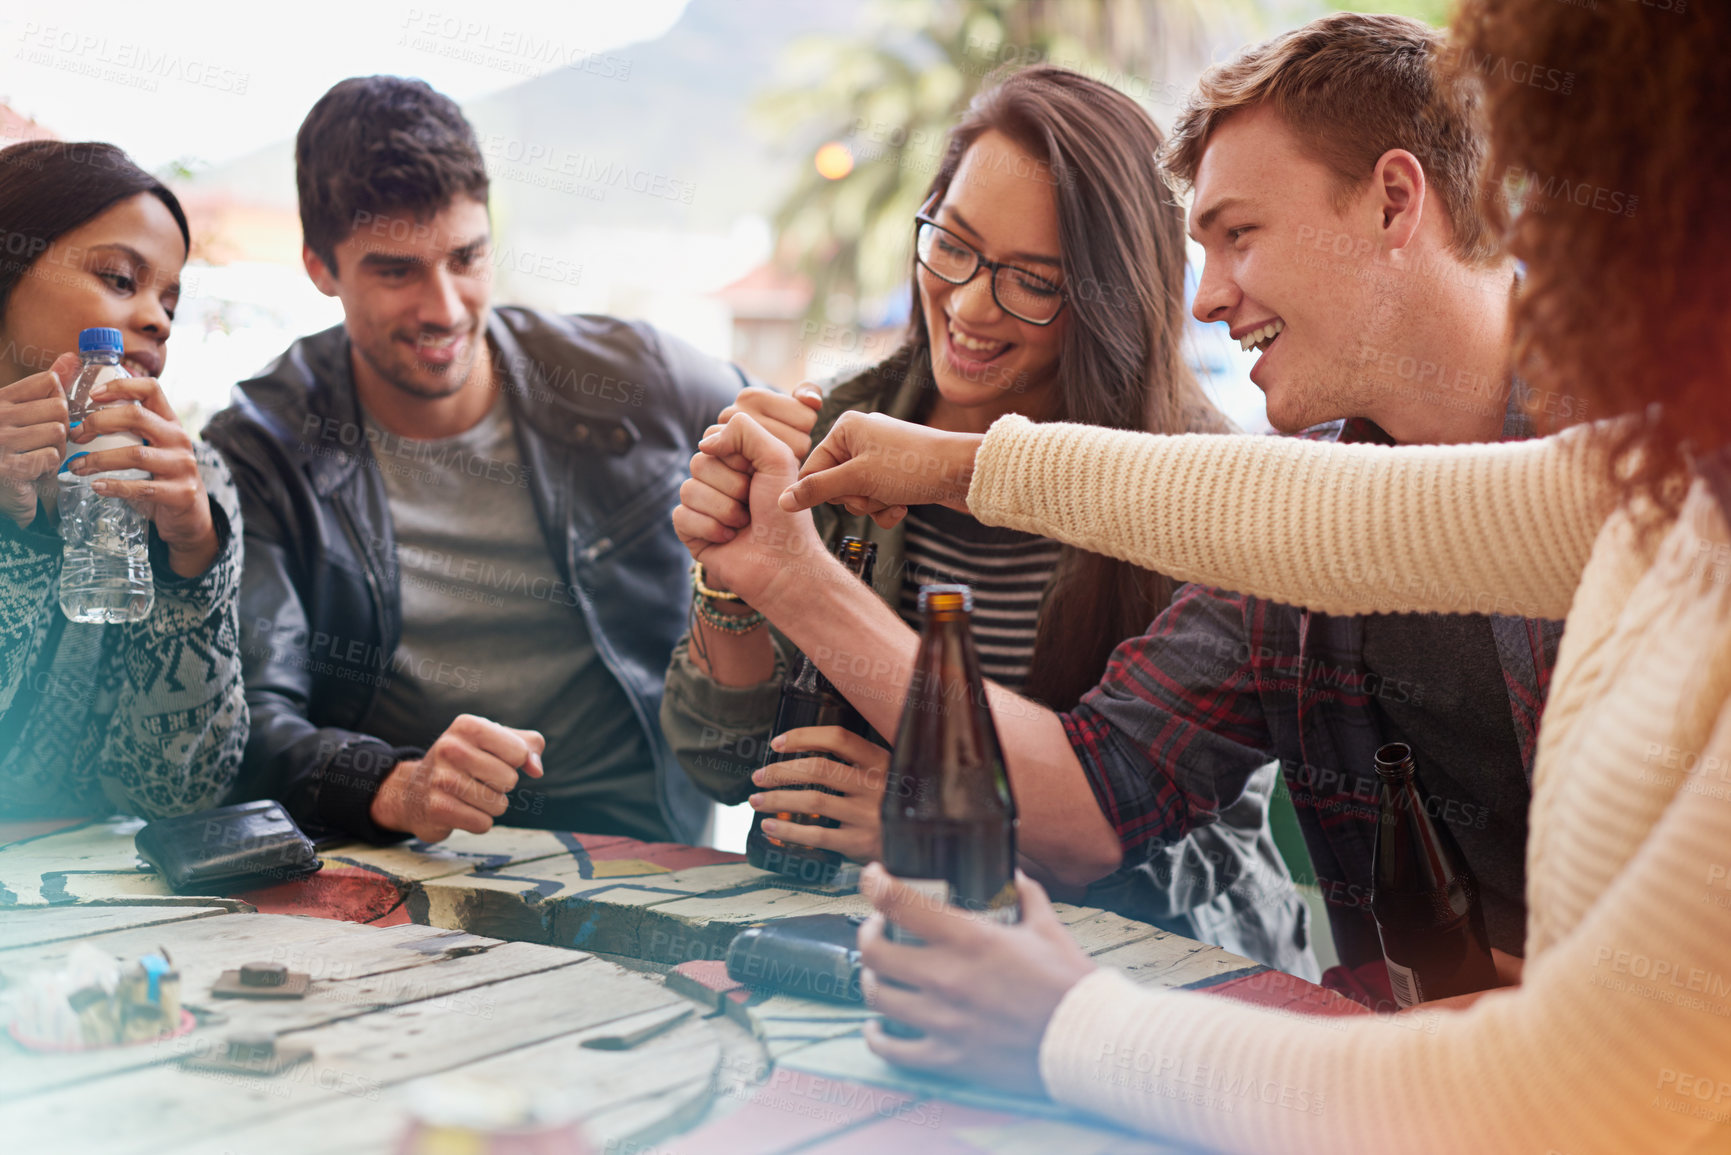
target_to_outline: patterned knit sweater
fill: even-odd
[[[42,512],[26,529],[0,515],[0,819],[100,815],[122,812],[156,818],[216,806],[235,776],[248,731],[238,638],[241,526],[237,497],[229,472],[214,450],[200,443],[196,450],[219,538],[219,554],[206,573],[189,581],[174,576],[159,538],[150,535],[156,602],[145,621],[125,626],[78,624],[66,620],[57,602],[63,543]]]
[[[1335,613],[1489,611],[1568,619],[1537,750],[1527,863],[1529,917],[1523,983],[1461,1010],[1343,1019],[1304,1018],[1186,992],[1146,992],[1111,970],[1094,973],[1067,993],[1045,1033],[1039,1062],[1052,1096],[1145,1130],[1229,1151],[1314,1153],[1695,1152],[1731,1150],[1731,598],[1731,468],[1721,455],[1705,464],[1674,521],[1644,539],[1612,504],[1601,457],[1584,429],[1524,444],[1387,448],[1242,437],[1158,437],[1002,418],[980,451],[968,503],[980,520],[1067,541],[1190,579]]]

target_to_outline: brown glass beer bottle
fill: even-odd
[[[778,735],[799,727],[837,725],[862,736],[871,737],[875,733],[852,706],[805,655],[796,651],[787,677],[783,684],[772,735]],[[834,828],[838,823],[818,815],[781,812],[770,815],[756,813],[747,840],[747,856],[749,864],[782,876],[790,882],[814,886],[830,886],[845,862],[844,856],[835,851],[805,846],[768,835],[762,827],[766,816],[785,822]],[[877,546],[852,536],[843,538],[837,553],[845,568],[865,584],[862,594],[871,594]],[[807,756],[801,751],[771,751],[766,755],[763,765]],[[824,789],[804,786],[779,789]]]
[[[1374,761],[1382,792],[1375,848],[1372,911],[1379,928],[1393,994],[1400,1007],[1496,987],[1497,979],[1475,881],[1451,835],[1428,817],[1417,785],[1411,748],[1403,743],[1390,743],[1378,749]]]
[[[970,628],[972,593],[966,585],[926,585],[921,588],[922,635],[889,768],[882,810],[882,864],[892,875],[939,901],[1011,922],[1020,920],[1016,883],[1016,811]],[[918,1032],[886,1018],[883,1029],[905,1037]],[[895,941],[919,941],[891,923],[887,931]]]

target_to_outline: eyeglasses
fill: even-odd
[[[1065,299],[1061,286],[1044,277],[1016,266],[989,260],[955,234],[922,212],[914,217],[917,225],[915,252],[918,263],[939,279],[953,285],[967,284],[984,268],[991,270],[991,291],[993,299],[1006,313],[1029,324],[1044,326],[1053,323],[1064,307]]]

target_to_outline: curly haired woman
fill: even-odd
[[[1514,309],[1516,373],[1533,387],[1582,395],[1605,421],[1520,445],[1385,448],[1246,438],[1176,438],[1001,419],[987,435],[936,434],[875,417],[841,421],[782,502],[789,508],[831,499],[892,522],[910,497],[906,478],[874,464],[906,451],[930,455],[930,476],[960,478],[944,496],[984,522],[1042,534],[1190,579],[1338,613],[1450,611],[1482,598],[1568,619],[1538,746],[1530,824],[1526,963],[1521,983],[1458,1008],[1421,1007],[1401,1015],[1315,1022],[1190,992],[1149,992],[1091,963],[1069,939],[1036,885],[1024,883],[1024,922],[996,927],[920,905],[918,896],[874,870],[865,885],[882,911],[929,943],[924,949],[887,942],[878,923],[861,932],[868,989],[885,1013],[926,1031],[918,1041],[867,1034],[887,1059],[1036,1091],[1166,1137],[1233,1152],[1699,1152],[1731,1150],[1731,496],[1731,329],[1721,316],[1731,291],[1731,69],[1731,11],[1713,4],[1467,0],[1454,21],[1461,58],[1485,78],[1495,172],[1520,199],[1506,238],[1528,275]],[[1551,92],[1499,61],[1539,62],[1576,73],[1572,94]],[[1134,516],[1135,509],[1190,507],[1183,522]]]

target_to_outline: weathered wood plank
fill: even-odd
[[[859,1032],[865,1022],[875,1017],[875,1013],[862,1005],[825,1002],[783,995],[758,995],[742,1000],[723,1000],[723,1010],[752,1032],[776,1053],[787,1053],[802,1044],[818,1042]]]
[[[220,906],[92,906],[88,907],[50,907],[0,908],[0,952],[53,943],[88,939],[118,931],[228,914],[229,910]]]
[[[346,923],[268,915],[235,915],[105,933],[97,942],[103,950],[129,958],[166,946],[182,976],[182,1000],[221,1013],[225,1021],[203,1026],[181,1039],[84,1053],[44,1056],[8,1044],[0,1047],[0,1103],[174,1060],[238,1030],[299,1031],[399,1004],[434,1000],[445,1013],[490,1019],[500,1014],[491,984],[508,978],[587,962],[587,955],[477,938],[421,926],[374,928]],[[275,961],[311,976],[314,983],[306,998],[295,1000],[213,999],[208,993],[221,972],[251,961]],[[11,951],[4,956],[6,973],[14,976],[62,962],[75,943],[62,942]]]
[[[1132,981],[1145,986],[1168,989],[1217,981],[1228,975],[1247,974],[1264,969],[1259,964],[1218,947],[1173,935],[1163,934],[1097,953],[1093,957],[1100,965],[1120,968]]]
[[[34,906],[72,903],[88,898],[172,896],[172,892],[155,873],[139,861],[132,837],[143,825],[142,819],[120,818],[82,824],[0,847],[0,906]]]
[[[576,1064],[602,1080],[604,1101],[618,1102],[623,1093],[606,1072],[644,1070],[624,1055],[581,1047],[584,1034],[678,1000],[656,983],[594,959],[488,985],[500,1013],[489,1016],[455,1015],[428,998],[295,1031],[291,1040],[314,1048],[312,1060],[271,1079],[234,1078],[173,1067],[154,1067],[111,1075],[100,1083],[103,1111],[80,1110],[90,1102],[92,1087],[64,1088],[0,1107],[0,1133],[18,1138],[22,1149],[98,1149],[120,1155],[180,1149],[193,1141],[229,1141],[235,1129],[318,1107],[342,1107],[344,1098],[358,1101],[364,1113],[383,1101],[385,1090],[416,1078],[501,1057],[497,1070],[520,1081],[537,1075],[523,1059],[524,1049],[558,1039],[559,1062]],[[710,1083],[719,1051],[695,1052],[687,1036],[671,1031],[662,1045],[671,1048],[659,1066],[673,1070],[676,1083]],[[520,951],[554,956],[562,953],[522,944],[506,944]]]
[[[541,876],[540,867],[559,872],[567,863],[581,868],[585,877],[669,872],[697,866],[743,861],[741,856],[704,848],[662,843],[646,843],[618,836],[571,833],[500,826],[480,835],[459,831],[437,844],[428,844],[415,840],[383,847],[354,843],[328,851],[326,860],[347,863],[406,883],[461,875],[469,872]]]
[[[579,1118],[586,1137],[595,1151],[627,1151],[655,1141],[666,1131],[685,1127],[708,1107],[722,1045],[712,1024],[692,1022],[631,1052],[611,1055],[571,1045],[583,1037],[581,1032],[511,1051],[458,1068],[460,1073],[559,1094]],[[404,1129],[411,1082],[395,1087],[379,1087],[380,1095],[347,1096],[239,1126],[174,1149],[185,1155],[231,1155],[235,1152],[288,1152],[294,1155],[380,1155],[393,1150]]]
[[[626,859],[597,862],[571,858],[546,860],[498,871],[486,870],[417,882],[406,904],[412,917],[430,925],[456,927],[487,935],[622,954],[659,961],[668,961],[636,951],[636,936],[618,928],[636,926],[640,909],[692,896],[716,893],[742,894],[764,886],[772,876],[743,864],[710,865],[672,872],[644,860]]]
[[[267,887],[241,892],[239,896],[263,913],[300,915],[383,926],[407,924],[412,921],[404,901],[410,884],[326,857],[318,873]]]
[[[774,1155],[795,1150],[868,1121],[912,1109],[918,1097],[891,1089],[785,1069],[776,1070],[736,1111],[670,1144],[664,1155],[730,1155],[747,1152]]]
[[[859,1125],[802,1149],[832,1155],[858,1155],[889,1151],[907,1151],[927,1155],[976,1155],[990,1148],[977,1146],[968,1140],[995,1127],[1014,1125],[1035,1129],[1047,1124],[1014,1115],[930,1099],[911,1099],[907,1106],[862,1121]],[[1070,1154],[1070,1147],[1053,1147],[1048,1150]]]
[[[796,1071],[838,1080],[891,1089],[916,1098],[942,1097],[946,1100],[993,1110],[1075,1120],[1074,1114],[1054,1104],[894,1067],[870,1052],[862,1036],[855,1034],[802,1046],[778,1056],[776,1069]]]
[[[1177,937],[1149,924],[1130,919],[1112,912],[1067,904],[1054,904],[1054,910],[1081,947],[1091,955],[1146,940]]]
[[[534,861],[588,856],[587,843],[605,847],[622,840],[608,837],[580,836],[542,830],[496,827],[482,836],[458,831],[439,843],[429,844],[416,840],[384,846],[353,843],[324,852],[325,860],[351,864],[403,882],[411,882],[462,874],[477,869],[498,871]]]
[[[747,893],[712,892],[669,901],[643,904],[634,918],[607,896],[586,908],[567,902],[556,917],[554,941],[585,945],[589,940],[578,936],[605,931],[618,952],[675,964],[704,959],[724,959],[729,945],[738,932],[752,924],[785,917],[830,913],[869,914],[869,904],[859,895],[836,896],[763,885]],[[760,873],[756,877],[773,881],[773,876]]]
[[[73,826],[82,824],[85,820],[74,818],[66,819],[47,819],[6,822],[0,822],[0,847],[16,842],[34,838]]]

